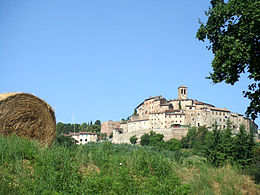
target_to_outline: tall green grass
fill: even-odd
[[[0,193],[3,194],[189,194],[189,188],[186,184],[182,184],[173,167],[174,162],[164,155],[152,150],[151,148],[134,147],[129,145],[116,145],[108,142],[100,143],[92,143],[82,146],[69,147],[57,145],[50,147],[44,147],[36,142],[14,136],[7,138],[0,137]]]
[[[56,143],[51,147],[46,147],[36,142],[14,136],[6,138],[0,136],[0,194],[75,194],[157,194],[223,194],[259,194],[260,190],[260,185],[255,184],[251,177],[247,175],[243,175],[240,169],[236,167],[228,165],[221,167],[214,167],[207,163],[207,158],[193,155],[188,152],[179,151],[175,152],[159,149],[155,147],[145,147],[122,144],[113,144],[109,142],[95,143],[91,143],[84,145],[69,147],[65,145],[59,145]]]

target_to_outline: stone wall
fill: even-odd
[[[120,122],[118,121],[105,121],[107,122],[103,122],[101,125],[101,133],[106,133],[109,137],[110,133],[111,135],[114,129],[119,129],[120,127]]]
[[[135,135],[136,135],[138,139],[138,142],[140,142],[140,138],[143,134],[148,133],[152,130],[150,129],[144,129],[142,130],[138,130],[140,131],[122,133],[122,134],[119,133],[115,130],[113,133],[113,138],[112,142],[115,143],[130,143],[129,138]],[[154,133],[159,133],[164,135],[164,140],[168,140],[173,138],[177,139],[181,139],[182,137],[186,136],[187,132],[188,132],[188,128],[184,128],[182,127],[180,128],[160,129],[153,129],[152,131],[156,132]]]

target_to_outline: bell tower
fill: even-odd
[[[178,99],[183,100],[187,99],[187,87],[183,86],[179,86],[181,87],[178,87]]]

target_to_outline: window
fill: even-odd
[[[200,123],[198,123],[198,126],[200,126]]]
[[[82,139],[80,139],[80,142],[82,142]]]
[[[85,139],[85,142],[87,142],[87,139]]]

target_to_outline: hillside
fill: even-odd
[[[178,152],[162,151],[158,152],[157,148],[136,146],[124,144],[113,144],[108,142],[98,143],[90,143],[86,145],[69,147],[55,143],[52,147],[45,147],[35,142],[14,136],[7,138],[0,137],[0,194],[257,194],[260,190],[260,185],[254,184],[254,181],[248,176],[240,174],[238,169],[229,166],[225,166],[221,168],[213,168],[206,163],[206,159],[197,156],[193,156],[187,152]]]

